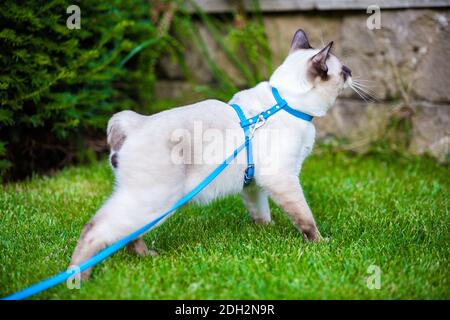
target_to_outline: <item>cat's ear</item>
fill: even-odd
[[[318,71],[318,74],[326,74],[328,70],[326,63],[327,59],[329,58],[331,49],[333,45],[333,41],[332,41],[311,58],[312,64],[314,68]]]
[[[291,47],[289,53],[291,53],[298,49],[309,49],[313,48],[311,47],[305,31],[302,29],[298,29],[295,34],[291,43]]]

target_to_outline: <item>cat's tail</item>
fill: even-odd
[[[142,125],[146,117],[135,112],[127,110],[119,112],[113,115],[113,117],[109,120],[107,128],[107,142],[111,149],[111,155],[115,152],[119,151],[126,139],[130,134]]]

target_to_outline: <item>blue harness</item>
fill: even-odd
[[[244,186],[249,185],[253,179],[255,171],[252,152],[251,138],[255,130],[264,124],[267,119],[279,111],[283,110],[296,117],[309,122],[310,122],[314,117],[303,112],[296,110],[289,106],[287,102],[281,97],[278,91],[274,86],[271,89],[276,102],[275,105],[253,117],[247,118],[239,105],[235,104],[230,104],[236,112],[240,120],[240,124],[243,129],[245,137],[245,141],[247,160],[247,166],[244,177]]]

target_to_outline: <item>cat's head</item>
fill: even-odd
[[[316,49],[311,46],[305,32],[300,28],[294,35],[288,57],[285,60],[275,71],[270,78],[270,84],[278,89],[283,97],[290,103],[292,107],[315,116],[323,116],[334,103],[337,97],[347,86],[351,85],[352,79],[352,75],[350,69],[341,63],[341,62],[332,52],[333,42],[331,42],[321,49]]]

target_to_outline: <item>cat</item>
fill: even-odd
[[[287,58],[274,72],[268,81],[260,83],[253,88],[237,92],[227,104],[217,100],[207,100],[190,105],[171,109],[151,116],[144,116],[131,111],[123,111],[116,114],[108,121],[107,140],[111,150],[110,161],[115,173],[115,191],[84,228],[73,254],[71,265],[79,265],[102,249],[141,227],[167,210],[184,195],[192,189],[216,167],[217,163],[194,161],[179,163],[174,162],[174,149],[179,147],[181,140],[188,138],[188,146],[201,147],[213,146],[217,149],[224,149],[222,160],[234,150],[233,146],[219,146],[193,133],[196,123],[226,136],[230,129],[239,132],[241,143],[244,138],[236,112],[229,104],[239,104],[247,117],[254,116],[276,103],[270,87],[277,88],[281,96],[293,108],[315,117],[324,116],[343,89],[352,84],[351,71],[331,52],[333,41],[321,49],[314,49],[310,44],[305,32],[300,28],[294,35]],[[252,144],[255,167],[254,181],[248,187],[243,188],[244,172],[247,166],[245,151],[240,153],[236,161],[232,163],[208,186],[192,200],[201,203],[207,203],[219,197],[240,193],[251,218],[258,223],[265,224],[271,221],[268,197],[281,207],[307,241],[320,241],[321,237],[312,213],[305,199],[299,179],[299,173],[304,160],[312,150],[315,138],[315,128],[313,123],[296,118],[286,112],[278,112],[255,132]],[[147,248],[142,238],[138,238],[126,246],[130,251],[143,256],[155,253]],[[192,156],[192,150],[181,148],[181,154]],[[91,269],[82,272],[82,279],[88,279]],[[174,139],[174,132],[181,129],[182,133]],[[266,132],[266,139],[261,139]]]

